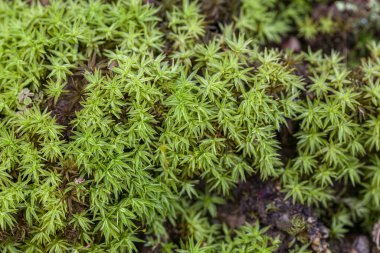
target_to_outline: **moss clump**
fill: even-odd
[[[0,3],[0,185],[0,245],[2,252],[139,252],[144,245],[162,252],[272,252],[279,248],[280,239],[269,235],[267,228],[261,229],[258,222],[244,225],[234,230],[218,218],[217,208],[227,200],[236,185],[250,177],[280,180],[287,198],[305,205],[325,208],[319,214],[331,220],[333,234],[338,237],[345,233],[348,225],[364,220],[364,227],[371,227],[370,215],[378,213],[380,205],[377,195],[380,190],[378,174],[380,139],[378,108],[380,102],[378,44],[372,43],[370,47],[371,56],[354,71],[348,70],[339,54],[322,55],[319,51],[294,55],[273,49],[262,49],[257,46],[265,40],[277,40],[289,30],[283,25],[250,33],[240,22],[253,22],[245,11],[253,1],[243,1],[241,17],[234,24],[222,26],[220,33],[205,41],[207,21],[198,3],[187,1],[176,4],[162,17],[157,6],[138,0],[107,2],[93,1],[51,1],[47,6],[19,1]],[[278,137],[286,128],[289,133],[292,126],[297,143],[291,155],[284,154],[284,140]],[[265,8],[264,12],[270,12],[276,2],[271,0]],[[300,71],[300,64],[306,64],[307,70]],[[298,234],[304,227],[297,224],[296,229]]]

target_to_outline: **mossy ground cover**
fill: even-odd
[[[112,1],[89,0],[85,1],[0,1],[0,252],[165,252],[193,253],[230,252],[365,252],[380,245],[380,154],[380,3],[372,0],[355,1],[257,0],[225,1],[124,0]]]

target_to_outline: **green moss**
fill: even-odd
[[[380,74],[379,45],[375,42],[370,45],[371,56],[354,72],[347,68],[339,54],[322,55],[319,51],[293,55],[273,49],[259,49],[258,45],[265,40],[277,40],[289,31],[287,22],[257,31],[245,27],[244,22],[253,22],[246,9],[252,7],[253,1],[245,1],[236,24],[226,25],[211,39],[205,42],[207,23],[196,2],[185,1],[170,9],[163,19],[158,16],[159,7],[138,0],[107,2],[95,1],[52,1],[48,6],[20,1],[0,2],[0,210],[0,245],[2,252],[137,252],[143,244],[167,252],[274,252],[280,245],[279,239],[268,236],[267,229],[260,229],[259,223],[245,225],[235,230],[229,228],[217,219],[217,207],[226,201],[237,184],[249,177],[280,180],[287,198],[306,205],[324,208],[320,215],[332,220],[332,233],[339,238],[352,223],[364,220],[364,227],[371,227],[370,214],[378,212],[380,184],[379,173],[380,126],[378,112],[380,100],[379,78]],[[284,126],[290,127],[299,124],[294,133],[297,143],[294,157],[283,157],[283,145],[277,137]],[[269,1],[268,5],[256,6],[264,13],[274,8],[275,1]],[[304,229],[303,222],[296,219],[294,235]],[[302,63],[308,67],[303,76],[297,68]],[[327,33],[329,25],[327,20],[323,27]],[[285,17],[297,16],[284,12]],[[275,17],[270,15],[268,23]]]

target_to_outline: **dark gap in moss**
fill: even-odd
[[[319,33],[313,38],[309,40],[300,37],[294,33],[290,35],[297,38],[302,46],[302,51],[307,51],[309,47],[314,51],[321,50],[328,55],[333,50],[340,52],[345,59],[346,63],[353,66],[359,63],[360,57],[368,57],[368,51],[365,44],[372,39],[379,38],[380,34],[380,30],[374,26],[368,27],[367,23],[371,12],[370,11],[367,6],[368,0],[355,0],[345,2],[347,3],[351,3],[357,6],[357,11],[342,11],[337,9],[335,4],[339,1],[334,0],[323,3],[315,3],[311,15],[314,21],[318,21],[322,18],[330,15],[334,23],[334,32],[330,34],[325,34]],[[364,38],[365,43],[360,44],[360,38]]]
[[[229,24],[234,21],[234,17],[238,15],[241,3],[241,0],[204,0],[200,2],[201,6],[202,13],[205,15],[208,26],[207,25],[208,30],[207,32],[221,33],[220,26],[222,24]]]
[[[88,60],[87,64],[82,64],[74,71],[73,75],[69,76],[67,80],[67,85],[65,86],[63,91],[55,104],[53,98],[50,98],[45,105],[51,113],[52,116],[55,117],[57,123],[66,127],[63,133],[63,137],[66,141],[70,136],[73,128],[70,123],[76,116],[76,112],[80,111],[82,108],[81,103],[85,97],[85,88],[88,82],[85,77],[85,73],[88,72],[92,73],[96,70],[101,70],[99,71],[105,72],[109,71],[107,63],[105,59],[97,56],[95,54]]]
[[[277,134],[277,139],[279,140],[281,148],[280,149],[280,155],[282,162],[286,165],[288,161],[297,156],[297,140],[295,136],[292,134],[298,132],[299,128],[298,122],[293,121],[288,119],[286,124],[281,125],[280,130]]]
[[[279,236],[282,242],[281,246],[278,252],[288,252],[294,244],[305,245],[305,243],[311,243],[311,247],[317,252],[324,252],[328,245],[326,240],[328,235],[327,229],[320,221],[316,219],[311,209],[303,205],[292,203],[291,199],[285,200],[285,196],[281,191],[281,187],[279,183],[275,181],[268,181],[264,182],[253,176],[245,182],[240,182],[234,190],[232,194],[233,200],[226,203],[218,208],[218,217],[221,223],[225,222],[230,228],[238,228],[246,222],[253,223],[258,220],[264,226],[270,226],[267,234],[274,237]]]
[[[25,238],[28,234],[30,230],[30,228],[26,221],[25,217],[24,216],[23,211],[19,210],[16,215],[17,219],[17,222],[15,226],[11,229],[4,230],[0,230],[0,243],[9,242],[23,242]]]

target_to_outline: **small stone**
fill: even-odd
[[[369,239],[365,236],[358,236],[355,240],[352,247],[352,250],[356,251],[358,253],[370,253],[370,244]]]
[[[74,181],[75,184],[80,184],[86,181],[84,180],[86,179],[84,179],[80,177],[81,178],[76,178]]]
[[[321,226],[320,231],[322,235],[323,236],[321,237],[325,239],[329,237],[329,229],[327,227],[323,226]]]
[[[283,231],[287,232],[292,226],[291,221],[289,215],[285,213],[286,214],[283,214],[275,220],[276,224],[277,228],[278,228]]]
[[[296,37],[291,37],[289,38],[283,42],[282,47],[283,49],[287,49],[292,51],[295,52],[299,52],[301,49],[301,45],[299,41]]]
[[[380,248],[380,220],[373,226],[372,233],[372,239],[375,244],[378,247],[376,248]]]
[[[307,222],[310,224],[317,222],[315,221],[317,220],[313,217],[308,217]]]

